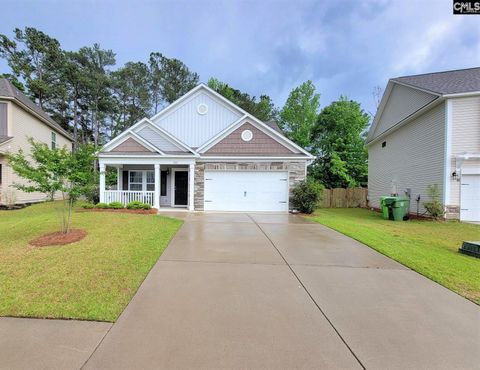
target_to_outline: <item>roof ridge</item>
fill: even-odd
[[[430,72],[418,74],[410,75],[399,76],[391,78],[393,80],[401,78],[412,77],[422,76],[435,74],[439,74],[455,72],[462,71],[478,69],[480,69],[480,65],[479,67],[473,67],[456,69],[443,71],[434,72]]]

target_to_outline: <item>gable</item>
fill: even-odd
[[[404,119],[408,117],[417,111],[437,98],[437,96],[426,92],[401,85],[395,83],[393,86],[387,101],[379,117],[372,135],[370,139],[373,139],[391,128]]]
[[[225,137],[205,152],[204,155],[287,155],[298,154],[298,152],[294,152],[277,141],[250,123],[246,122]],[[241,136],[243,131],[249,130],[253,133],[251,141],[244,141]]]
[[[169,152],[188,152],[185,148],[179,146],[172,142],[172,141],[150,127],[146,126],[139,129],[134,132],[160,150],[160,151],[168,153]]]
[[[147,148],[131,137],[130,137],[109,151],[114,152],[127,152],[131,153],[146,152],[152,152],[151,150]]]
[[[243,115],[240,111],[236,111],[223,102],[205,89],[201,89],[170,111],[152,118],[154,123],[168,132],[185,144],[193,148],[197,148],[224,130],[237,120]],[[199,112],[199,108],[203,103],[207,108],[206,112]]]

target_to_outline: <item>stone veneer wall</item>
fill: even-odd
[[[445,208],[445,218],[448,219],[459,219],[460,217],[460,206],[452,205],[446,205]]]
[[[289,189],[291,190],[297,183],[305,178],[305,161],[279,162],[250,162],[243,161],[239,162],[197,162],[195,166],[195,174],[194,189],[195,193],[194,198],[194,209],[200,211],[204,210],[204,174],[205,170],[232,171],[276,171],[281,170],[288,171],[289,177]],[[291,209],[291,202],[288,203]]]

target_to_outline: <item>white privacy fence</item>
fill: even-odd
[[[105,190],[104,193],[104,202],[107,203],[115,202],[119,202],[126,206],[130,202],[134,201],[138,201],[149,204],[154,207],[154,191],[129,191],[109,190]]]

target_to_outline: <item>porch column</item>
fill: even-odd
[[[100,163],[99,165],[100,179],[100,187],[99,192],[100,202],[103,203],[105,202],[105,173],[106,167],[104,163]]]
[[[189,168],[188,187],[188,210],[193,212],[194,208],[194,175],[195,165],[193,164],[189,164]]]
[[[117,191],[121,191],[123,189],[122,178],[122,171],[121,167],[117,167]]]
[[[154,164],[154,178],[155,176],[154,183],[154,208],[159,209],[160,207],[160,178],[161,180],[160,173],[160,164]]]

